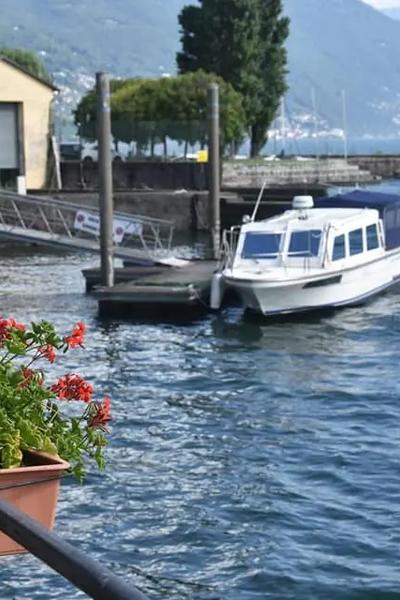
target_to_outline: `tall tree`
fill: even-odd
[[[282,15],[282,0],[199,0],[200,6],[185,6],[179,16],[181,31],[182,51],[177,54],[178,69],[182,73],[202,69],[210,73],[215,73],[231,84],[243,96],[247,123],[251,139],[251,156],[257,155],[267,140],[267,130],[273,119],[278,108],[281,97],[286,90],[286,51],[284,45],[289,32],[289,20]]]
[[[175,77],[155,79],[133,79],[121,81],[111,81],[111,89],[112,131],[114,139],[129,143],[133,140],[141,148],[163,141],[165,145],[167,138],[188,144],[205,143],[207,128],[207,88],[212,81],[220,85],[222,143],[226,146],[242,140],[245,129],[245,116],[241,95],[222,79],[200,70],[192,73]],[[96,103],[95,90],[90,90],[81,100],[74,112],[75,122],[82,138],[93,140],[96,136]]]
[[[35,53],[28,50],[12,48],[0,47],[0,56],[3,56],[11,60],[24,69],[35,76],[44,80],[50,82],[51,78],[48,72],[40,60]]]

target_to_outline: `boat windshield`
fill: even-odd
[[[318,257],[322,233],[321,230],[303,230],[301,231],[292,231],[290,238],[288,252],[288,257]]]
[[[278,256],[280,248],[282,234],[279,233],[250,232],[246,234],[241,254],[241,258],[246,259],[274,259]]]

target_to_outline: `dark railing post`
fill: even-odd
[[[0,530],[71,582],[76,587],[84,592],[90,597],[96,600],[148,600],[148,598],[134,588],[117,577],[106,567],[92,559],[84,552],[77,549],[69,543],[63,540],[53,532],[48,530],[34,520],[5,501],[0,500]]]

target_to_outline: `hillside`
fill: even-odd
[[[158,76],[164,72],[173,70],[178,43],[178,32],[177,15],[185,0],[115,0],[111,3],[106,0],[24,0],[18,0],[18,11],[15,0],[1,0],[0,35],[0,45],[32,49],[39,53],[48,70],[53,74],[55,82],[63,90],[62,119],[68,119],[72,108],[84,91],[93,85],[94,72],[104,70],[116,76]]]
[[[349,132],[394,135],[400,128],[400,69],[398,63],[392,58],[400,55],[400,24],[358,0],[285,0],[287,12],[291,19],[291,35],[288,45],[290,60],[290,73],[289,77],[291,106],[306,109],[311,107],[310,90],[314,87],[319,115],[335,127],[342,127],[342,113],[341,90],[345,90],[347,102],[347,120]]]
[[[396,134],[400,127],[400,69],[393,57],[400,56],[400,23],[358,0],[285,0],[285,9],[291,20],[291,35],[288,43],[290,90],[287,103],[290,115],[304,121],[312,113],[311,90],[314,88],[318,115],[327,128],[343,127],[342,113],[341,90],[345,89],[349,133]],[[186,0],[95,0],[18,0],[18,11],[15,10],[15,0],[1,0],[0,45],[31,48],[40,53],[48,69],[54,74],[55,82],[63,88],[63,120],[68,118],[72,107],[85,89],[92,84],[95,71],[105,70],[116,76],[155,76],[175,70],[175,53],[179,45],[177,15]]]

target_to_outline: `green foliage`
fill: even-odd
[[[73,113],[74,117],[74,121],[77,127],[78,135],[83,139],[90,141],[94,141],[96,138],[96,93],[94,89],[86,93],[80,101]]]
[[[276,113],[280,99],[286,90],[286,51],[284,45],[289,32],[289,20],[282,16],[282,0],[199,0],[200,6],[185,6],[179,16],[181,31],[182,51],[177,54],[178,68],[182,74],[200,69],[216,74],[231,84],[243,97],[247,123],[251,138],[251,156],[257,155],[266,141],[266,133]]]
[[[51,78],[43,64],[34,52],[28,50],[13,48],[0,47],[0,56],[3,56],[11,60],[24,69],[35,76],[44,80],[50,82]]]
[[[45,376],[42,370],[32,366],[43,359],[53,363],[56,358],[57,351],[65,352],[69,349],[82,344],[85,329],[83,324],[77,324],[74,329],[72,335],[62,338],[57,333],[51,324],[45,321],[33,323],[29,330],[12,319],[0,319],[0,468],[6,469],[18,467],[23,463],[24,450],[35,450],[59,456],[70,463],[72,471],[78,479],[82,479],[85,469],[85,461],[87,457],[94,459],[100,468],[104,467],[103,449],[106,443],[105,432],[105,425],[109,418],[109,400],[105,399],[103,404],[91,400],[92,387],[77,375],[69,375],[62,377],[54,384],[50,386],[45,383]],[[62,403],[76,405],[68,407],[68,414],[64,414]],[[83,411],[79,406],[82,401]]]
[[[133,141],[141,148],[170,139],[180,142],[205,144],[207,135],[207,88],[212,81],[220,85],[221,124],[224,143],[228,144],[241,141],[245,126],[245,115],[241,95],[219,77],[199,71],[180,76],[156,79],[134,79],[111,83],[112,132],[115,139],[129,143]],[[89,140],[95,139],[96,106],[95,90],[91,90],[81,100],[75,112],[75,120],[81,136]]]
[[[77,107],[73,112],[74,117],[74,121],[78,129],[78,135],[83,139],[90,141],[94,141],[97,139],[96,124],[96,91],[94,87],[82,97]],[[110,90],[112,94],[125,86],[131,80],[117,79],[110,82]],[[117,139],[122,140],[125,138],[117,136]]]

